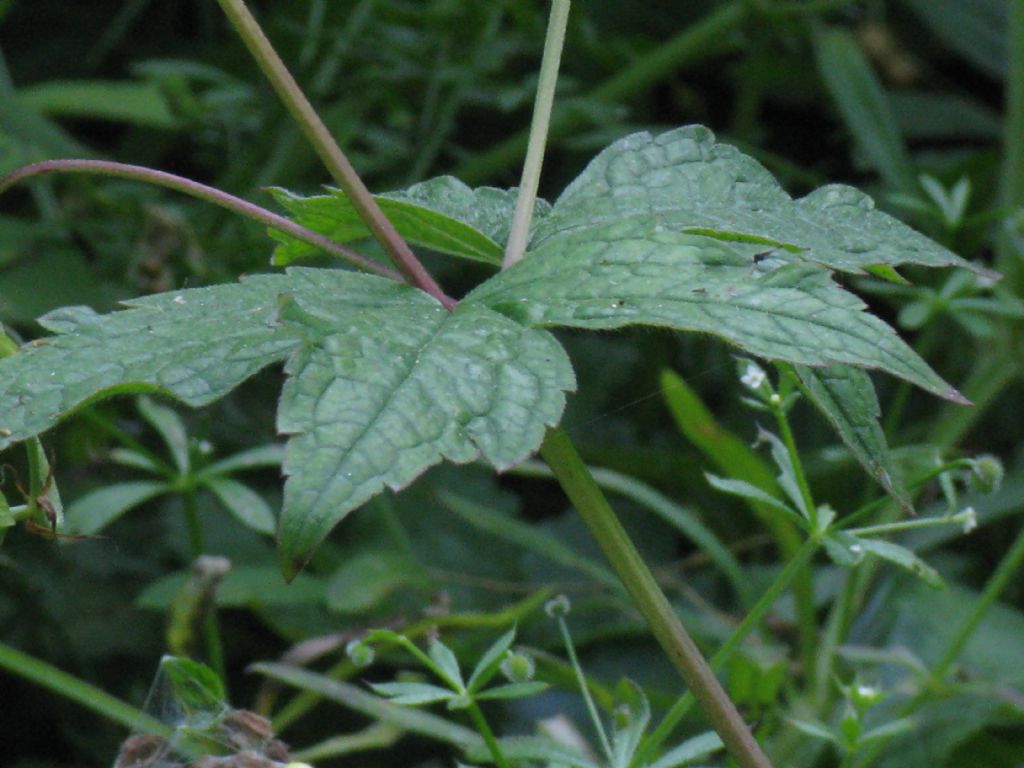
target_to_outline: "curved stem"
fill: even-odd
[[[78,159],[46,160],[25,166],[0,179],[0,194],[26,179],[50,173],[87,174],[129,179],[148,183],[173,190],[219,206],[275,229],[340,258],[366,271],[395,280],[404,281],[399,273],[288,219],[259,206],[210,186],[166,172],[134,165],[108,161]]]
[[[647,622],[656,638],[702,707],[711,724],[719,734],[731,755],[742,768],[771,768],[770,762],[673,609],[568,437],[559,427],[547,431],[540,453],[552,469],[567,495],[585,522]]]
[[[549,19],[529,137],[516,208],[501,269],[507,269],[522,259],[525,252],[538,189],[557,82],[559,67],[571,3],[570,0],[553,0]]]
[[[407,244],[384,214],[355,170],[322,121],[242,0],[217,0],[222,9],[240,36],[275,91],[297,123],[331,175],[343,190],[376,239],[384,248],[407,281],[432,296],[450,310],[458,303],[445,293],[417,259]]]

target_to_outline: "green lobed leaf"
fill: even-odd
[[[405,190],[378,195],[374,198],[402,236],[412,244],[443,253],[495,265],[500,265],[516,202],[517,190],[502,190],[488,187],[472,189],[453,177],[443,176],[414,185]],[[299,223],[337,242],[344,243],[369,237],[370,233],[362,219],[343,192],[332,188],[327,195],[304,197],[276,188],[274,197]],[[274,264],[287,264],[298,258],[316,255],[317,251],[306,244],[275,230],[270,233],[280,243],[273,256]],[[534,215],[541,218],[551,207],[543,201],[538,201]]]
[[[169,491],[167,483],[152,481],[139,481],[114,484],[102,487],[86,494],[67,507],[66,512],[66,527],[71,533],[90,535],[98,532],[132,509],[154,497]]]
[[[827,271],[814,264],[780,260],[765,270],[756,267],[733,245],[702,236],[675,232],[642,217],[583,228],[569,237],[549,238],[519,263],[478,287],[463,301],[484,304],[527,325],[607,329],[643,324],[712,334],[761,357],[818,366],[841,363],[885,370],[949,400],[964,402],[963,396],[938,376],[885,322],[866,312],[864,302],[832,281]]]
[[[845,444],[869,474],[906,510],[913,510],[910,496],[896,473],[885,436],[879,421],[881,411],[873,385],[867,373],[862,370],[848,366],[833,365],[823,368],[795,367],[795,372],[805,393],[834,427]]]
[[[251,277],[240,283],[166,293],[126,302],[127,310],[101,316],[87,307],[69,307],[52,312],[40,319],[41,324],[58,335],[24,345],[16,354],[0,359],[0,449],[45,431],[74,409],[100,397],[129,392],[164,392],[195,407],[217,400],[266,365],[282,359],[299,345],[296,335],[276,322],[278,293],[297,289],[292,280],[284,275]]]
[[[729,232],[734,239],[753,238],[785,244],[784,249],[800,249],[800,258],[842,271],[864,273],[868,265],[912,263],[936,267],[958,265],[984,272],[936,243],[874,207],[872,199],[852,187],[830,184],[794,201],[763,166],[734,147],[716,142],[713,132],[702,126],[687,126],[655,136],[642,132],[622,138],[600,153],[560,196],[549,215],[539,221],[530,250],[535,250],[553,238],[576,237],[581,230],[631,218],[645,219],[672,233],[689,229],[718,231],[720,238]]]
[[[549,333],[523,327],[483,306],[463,303],[451,314],[422,292],[405,288],[402,302],[352,313],[326,288],[318,299],[297,296],[281,308],[285,324],[305,332],[307,341],[285,366],[290,377],[284,388],[278,414],[279,432],[294,435],[287,446],[284,470],[288,477],[279,534],[280,556],[286,576],[296,574],[328,531],[349,512],[386,487],[400,489],[443,457],[461,464],[481,457],[500,470],[523,460],[539,446],[546,427],[557,423],[564,407],[564,391],[576,386],[572,369],[564,350]]]

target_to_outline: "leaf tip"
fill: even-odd
[[[974,407],[974,403],[968,399],[954,387],[950,386],[945,392],[941,393],[941,397],[951,402],[961,405]]]

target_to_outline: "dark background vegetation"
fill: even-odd
[[[1013,214],[999,197],[1004,160],[1004,92],[1008,83],[1007,2],[994,0],[881,0],[806,4],[822,11],[787,13],[802,3],[588,0],[575,4],[563,65],[558,118],[541,191],[551,200],[599,148],[627,133],[701,122],[761,160],[795,196],[830,180],[854,183],[872,193],[880,204],[969,258],[994,263]],[[143,164],[185,175],[268,205],[268,185],[315,193],[327,177],[212,1],[0,0],[0,173],[46,157],[89,156]],[[527,125],[546,20],[546,4],[516,0],[296,0],[252,3],[274,42],[372,189],[385,191],[448,172],[474,185],[514,186]],[[495,479],[474,467],[433,471],[410,491],[351,516],[320,551],[303,592],[255,586],[220,612],[232,697],[236,706],[250,705],[259,680],[243,672],[249,662],[275,658],[302,638],[418,615],[441,600],[455,611],[494,611],[545,583],[557,583],[577,600],[576,629],[589,672],[609,682],[626,673],[645,686],[657,705],[672,700],[672,678],[634,615],[592,583],[453,515],[437,491],[450,487],[492,510],[516,515],[599,560],[555,485],[512,477]],[[258,226],[191,200],[132,183],[75,177],[40,181],[0,200],[0,321],[27,340],[41,334],[32,319],[56,306],[85,303],[103,312],[132,295],[223,281],[269,268],[270,242]],[[140,705],[163,649],[166,605],[151,586],[187,567],[191,555],[179,500],[171,495],[132,511],[96,540],[65,547],[15,530],[0,553],[0,639]],[[993,517],[974,536],[945,545],[934,562],[957,585],[914,610],[918,585],[883,572],[849,640],[861,644],[906,644],[926,657],[929,638],[963,613],[1018,529],[1022,499],[1019,319],[996,318],[972,327],[950,306],[932,302],[926,321],[904,329],[937,370],[979,401],[968,415],[879,379],[883,408],[910,397],[889,438],[895,447],[936,440],[948,454],[998,453],[1010,470],[1002,494],[976,506]],[[564,422],[591,462],[640,478],[694,510],[740,554],[758,585],[778,568],[762,529],[745,509],[712,493],[700,474],[709,465],[675,428],[659,391],[659,372],[668,366],[686,378],[725,425],[750,441],[756,419],[741,405],[732,355],[718,343],[653,331],[566,337],[581,383]],[[0,763],[16,768],[109,765],[124,731],[16,678],[0,674]],[[917,174],[929,174],[947,189],[967,178],[971,192],[964,217],[944,224],[923,188],[896,189],[850,116],[858,97],[830,87],[814,47],[815,34],[830,26],[848,31],[887,94],[899,139]],[[739,612],[728,587],[679,536],[642,509],[623,502],[618,507],[709,649],[720,640],[715,619]],[[157,437],[127,399],[102,405],[48,436],[65,502],[133,473],[105,461],[116,442],[98,423],[113,425],[158,451]],[[1024,753],[1020,663],[1014,670],[974,670],[986,684],[1005,687],[1004,702],[977,704],[934,762],[916,762],[910,746],[901,765],[1010,765]],[[182,412],[196,445],[209,444],[212,458],[271,441],[278,374],[270,371],[203,412]],[[323,597],[332,575],[357,552],[393,549],[396,539],[410,544],[425,576],[354,610]],[[819,498],[847,511],[876,491],[854,464],[836,459],[835,438],[807,407],[794,416]],[[273,542],[241,527],[209,498],[199,497],[207,550],[255,569],[257,584],[273,584]],[[1024,592],[1018,579],[1003,596],[997,659],[1024,658]],[[324,706],[283,735],[300,746],[358,726],[358,719]],[[457,295],[485,276],[485,271],[437,258],[428,262]],[[565,697],[540,699],[507,712],[507,730],[527,729],[530,719],[564,705]],[[409,742],[391,757],[372,755],[364,762],[409,764],[441,754],[427,743]],[[526,641],[558,652],[552,629],[537,615],[521,625]],[[276,470],[244,476],[274,506],[281,494]],[[696,46],[677,50],[679,35],[721,17],[721,27]],[[900,322],[897,303],[865,284],[861,292],[890,322]],[[479,648],[494,635],[480,629],[451,639],[461,650]],[[914,273],[921,290],[941,288],[949,275]],[[830,600],[837,573],[822,567],[821,600]],[[2,491],[17,501],[10,476]]]

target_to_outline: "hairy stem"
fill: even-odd
[[[522,259],[526,249],[538,188],[556,88],[560,62],[571,3],[570,0],[554,0],[551,8],[527,148],[516,207],[501,269],[507,269]]]
[[[358,213],[407,281],[429,294],[451,310],[456,304],[455,300],[447,296],[418,260],[410,248],[381,210],[371,194],[278,55],[243,0],[218,0],[219,4],[276,92],[332,176],[349,198]]]
[[[541,448],[541,454],[552,470],[651,628],[654,635],[693,693],[734,759],[743,768],[770,768],[771,764],[674,611],[566,434],[558,427],[548,431]]]
[[[280,231],[346,261],[359,268],[393,280],[403,281],[402,275],[354,251],[267,209],[217,189],[177,175],[144,167],[116,162],[80,159],[62,159],[45,161],[25,166],[0,179],[0,195],[22,180],[50,173],[85,174],[121,178],[143,182],[173,190],[216,205]]]

